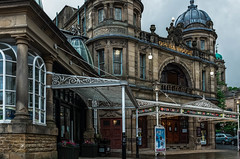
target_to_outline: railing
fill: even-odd
[[[164,83],[161,83],[160,86],[161,86],[161,90],[166,91],[168,91],[181,92],[185,93],[192,94],[192,89],[191,88],[177,85]]]

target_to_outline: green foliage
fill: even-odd
[[[236,87],[228,87],[228,91],[236,91],[240,90],[240,88]]]
[[[234,135],[232,136],[236,135],[237,125],[237,123],[235,122],[227,122],[225,123],[220,123],[216,124],[216,133],[224,133]],[[235,132],[234,130],[235,127]]]
[[[217,94],[218,106],[223,109],[225,109],[226,105],[225,104],[225,95],[223,91],[222,92],[221,87],[226,85],[224,81],[221,81],[219,77],[220,75],[218,72],[216,77],[217,79],[217,86],[218,84],[217,90]]]

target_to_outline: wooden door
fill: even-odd
[[[104,119],[101,119],[101,133],[103,140],[104,138],[110,140],[111,148],[114,149],[121,149],[122,130],[122,120],[119,118],[114,119],[108,118]]]

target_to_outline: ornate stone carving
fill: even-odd
[[[97,30],[94,30],[94,36],[97,36],[107,34],[127,34],[127,30],[125,28],[113,27],[109,27],[107,28],[101,28]]]

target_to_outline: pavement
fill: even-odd
[[[140,149],[140,155],[139,153],[140,159],[194,159],[219,159],[224,156],[225,157],[221,159],[238,159],[240,158],[240,154],[236,150],[222,149],[216,149],[196,150],[175,150],[167,151],[165,157],[162,153],[159,157],[155,157],[154,152],[153,150],[149,149]],[[121,159],[121,150],[117,150],[119,151],[113,151],[109,156],[101,157],[96,157],[96,159]],[[135,154],[131,154],[130,152],[127,152],[127,159],[136,159]],[[93,158],[89,158],[81,157],[78,159],[91,159]]]

